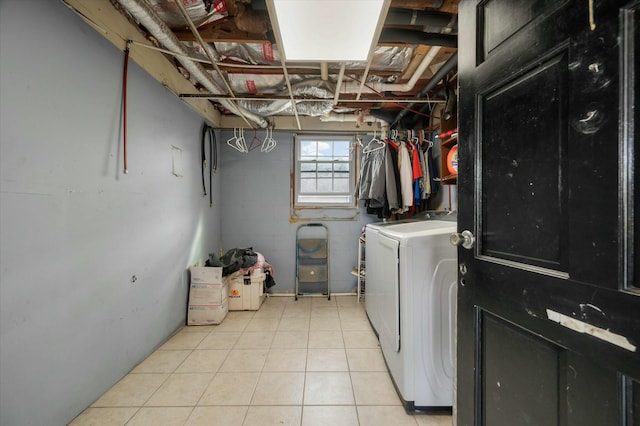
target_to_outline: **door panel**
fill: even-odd
[[[621,131],[623,142],[620,146],[621,172],[621,180],[622,184],[620,197],[623,202],[623,221],[621,221],[621,234],[625,236],[625,243],[620,256],[625,259],[624,271],[625,275],[625,287],[640,292],[640,213],[640,198],[634,195],[640,187],[640,173],[634,173],[634,164],[640,164],[640,149],[635,147],[634,138],[640,130],[637,119],[638,114],[637,109],[640,104],[638,96],[640,85],[640,56],[636,54],[640,46],[640,2],[636,2],[623,10],[621,18],[622,50],[622,84],[623,124]]]
[[[478,8],[479,16],[479,40],[481,44],[479,51],[482,55],[479,62],[481,62],[497,47],[512,35],[535,19],[552,10],[552,8],[560,6],[564,3],[557,0],[489,0],[482,3]]]
[[[380,308],[380,323],[379,338],[381,345],[394,350],[396,352],[400,351],[400,300],[399,277],[399,242],[382,234],[378,235],[383,261],[382,276],[382,280],[384,287],[382,294],[382,300]]]
[[[640,275],[637,152],[636,146],[638,90],[638,0],[582,0],[552,1],[463,0],[459,9],[459,213],[458,230],[473,230],[477,245],[470,250],[459,248],[460,273],[458,279],[457,376],[457,425],[612,425],[639,426],[638,387],[640,380],[640,293],[637,289]]]
[[[550,132],[547,123],[566,123],[567,105],[567,80],[564,72],[567,67],[567,51],[563,49],[547,61],[536,65],[514,80],[502,82],[489,92],[478,96],[479,141],[478,148],[482,163],[481,179],[478,183],[480,195],[478,210],[481,214],[479,226],[480,234],[478,251],[483,256],[567,272],[568,225],[566,183],[566,164],[567,138],[565,132]],[[526,205],[531,220],[523,220],[508,207],[515,206],[517,210]],[[532,140],[526,144],[515,143],[524,140]],[[536,238],[521,238],[525,234]]]
[[[482,335],[480,368],[483,372],[481,393],[484,425],[513,425],[518,424],[557,425],[559,378],[557,373],[560,348],[514,327],[484,310],[481,314],[481,322],[480,326]],[[519,403],[520,399],[527,401],[526,407]]]
[[[477,316],[481,333],[479,368],[483,373],[481,384],[481,401],[483,425],[567,425],[571,426],[620,424],[623,418],[617,398],[621,380],[617,373],[592,362],[586,358],[517,327],[486,311],[478,311]]]
[[[618,400],[618,389],[621,383],[619,376],[613,371],[599,366],[591,362],[585,357],[569,352],[566,357],[566,362],[561,368],[565,385],[566,393],[563,417],[567,419],[565,424],[571,426],[592,425],[608,425],[621,424],[623,416],[619,411],[620,407]]]
[[[640,382],[631,380],[628,379],[626,388],[627,390],[627,407],[626,412],[627,418],[627,422],[624,426],[640,426]]]

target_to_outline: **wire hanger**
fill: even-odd
[[[418,136],[416,131],[412,130],[411,133],[412,134],[411,138],[411,142],[414,144],[419,143],[420,139]]]
[[[427,150],[433,147],[434,143],[432,140],[428,139],[426,139],[426,132],[423,130],[421,130],[421,135],[422,143],[425,143],[427,148],[425,149]]]
[[[273,137],[273,128],[267,128],[265,139],[263,141],[261,147],[261,152],[263,152],[267,153],[271,151],[276,147],[277,143],[277,142]]]
[[[245,153],[249,153],[246,142],[244,135],[244,129],[240,128],[239,131],[239,136],[236,142],[239,151]]]
[[[234,136],[227,140],[227,144],[238,151],[243,153],[247,153],[248,151],[245,139],[244,138],[244,130],[240,128],[234,128]]]
[[[362,153],[368,153],[376,151],[384,148],[386,145],[385,143],[377,138],[375,130],[374,129],[374,133],[373,137],[363,149]]]
[[[226,143],[227,143],[227,145],[237,150],[238,149],[236,143],[238,138],[237,133],[237,128],[234,128],[234,133],[233,137],[228,139]]]

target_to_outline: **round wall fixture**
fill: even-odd
[[[450,150],[447,156],[447,166],[449,173],[453,175],[457,175],[458,171],[458,146],[454,145]]]

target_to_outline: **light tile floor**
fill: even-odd
[[[78,416],[70,425],[131,425],[168,426],[233,425],[372,426],[452,426],[451,415],[406,414],[388,373],[376,338],[371,328],[362,305],[357,303],[355,296],[338,296],[331,299],[316,298],[269,297],[258,311],[230,312],[221,325],[184,327]]]

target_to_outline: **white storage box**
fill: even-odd
[[[228,307],[227,298],[224,298],[223,303],[218,305],[188,305],[187,325],[213,325],[220,324],[226,316],[228,312]]]
[[[220,324],[225,317],[228,311],[228,292],[226,284],[222,278],[222,267],[190,267],[191,279],[188,305],[187,320],[187,325],[211,325]]]
[[[222,284],[222,267],[194,267],[196,266],[190,268],[191,278],[191,283],[206,284]]]
[[[228,287],[228,302],[230,311],[243,310],[258,310],[265,299],[264,286],[266,276],[261,268],[256,268],[251,275],[243,275],[236,273],[229,275],[226,279]]]
[[[206,284],[194,283],[192,282],[190,286],[189,299],[189,305],[220,305],[227,296],[227,289],[225,285],[221,284]]]

